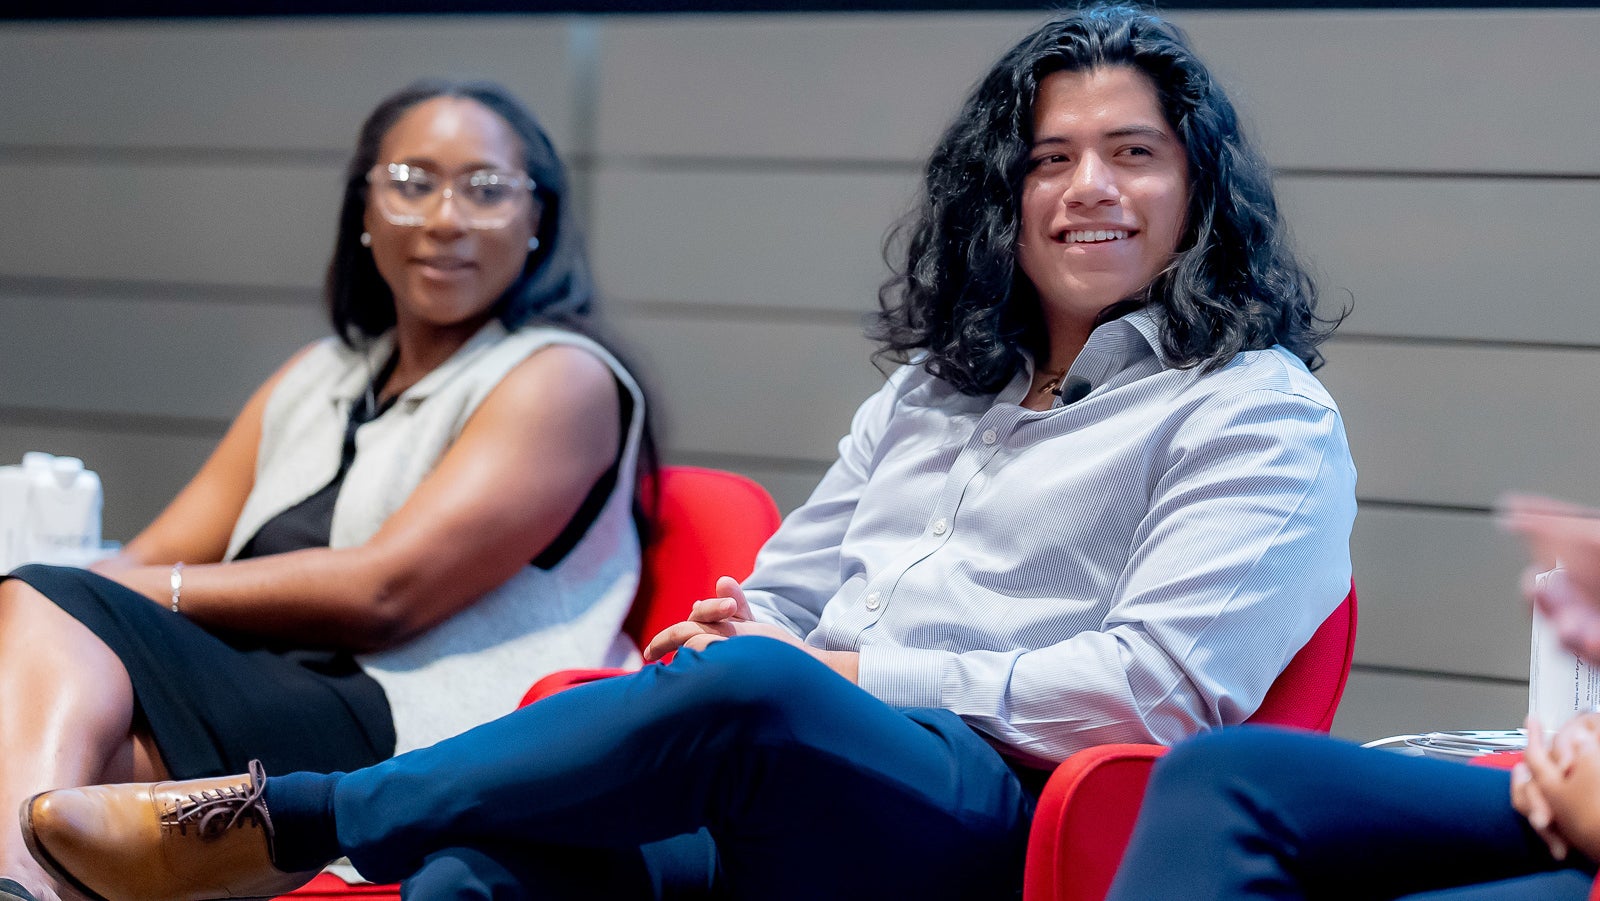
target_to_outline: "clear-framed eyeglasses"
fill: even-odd
[[[371,190],[371,198],[378,212],[392,224],[405,227],[421,227],[444,199],[452,199],[467,227],[484,230],[497,229],[507,226],[522,208],[525,200],[537,187],[536,182],[527,174],[484,168],[448,178],[430,170],[402,163],[380,163],[369,170],[366,178]]]

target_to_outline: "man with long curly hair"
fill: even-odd
[[[652,660],[676,649],[673,663],[570,690],[454,739],[348,775],[290,774],[47,794],[31,803],[33,847],[82,886],[119,901],[131,882],[162,898],[213,897],[230,873],[282,871],[285,888],[342,854],[373,879],[407,878],[406,897],[659,897],[668,869],[696,864],[709,891],[764,898],[997,898],[1018,890],[1034,797],[1048,768],[1083,746],[1118,741],[1166,742],[1247,719],[1281,670],[1349,590],[1354,473],[1337,408],[1308,370],[1332,324],[1317,317],[1314,288],[1287,246],[1265,163],[1246,141],[1231,103],[1174,26],[1137,8],[1092,6],[1046,24],[1007,53],[975,88],[927,163],[923,203],[891,241],[904,263],[883,290],[874,333],[887,359],[904,363],[858,411],[837,463],[768,544],[743,585],[728,579],[646,649]],[[188,811],[192,794],[203,798],[215,828],[159,831],[157,810]]]

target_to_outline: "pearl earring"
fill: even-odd
[[[540,241],[536,236],[530,238],[528,242],[528,247],[529,251],[536,251],[540,246]]]
[[[370,248],[372,243],[372,235],[368,232],[364,231],[360,234],[359,243],[364,247]]]

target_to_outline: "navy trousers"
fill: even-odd
[[[699,868],[698,883],[724,897],[769,899],[1004,898],[1018,894],[1034,797],[999,754],[948,710],[892,709],[800,650],[774,640],[746,637],[716,643],[703,652],[681,651],[672,664],[574,688],[459,736],[363,770],[329,777],[338,845],[365,875],[383,882],[400,878],[407,898],[644,898],[668,896],[684,871]]]
[[[1438,901],[1585,901],[1595,870],[1587,861],[1557,862],[1510,803],[1509,772],[1365,749],[1324,736],[1261,728],[1239,728],[1202,736],[1178,746],[1157,764],[1129,849],[1107,901],[1262,899],[1426,899]]]

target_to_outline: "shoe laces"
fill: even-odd
[[[264,800],[265,772],[259,760],[251,760],[248,767],[249,783],[200,792],[177,800],[161,817],[163,827],[175,828],[183,835],[192,826],[203,839],[217,839],[246,821],[262,827],[270,843],[273,836],[273,826]]]

